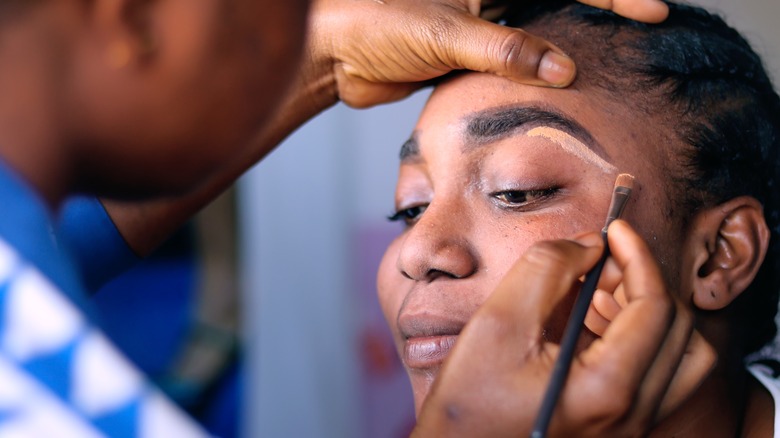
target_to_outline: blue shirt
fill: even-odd
[[[93,293],[107,282],[128,269],[141,260],[133,253],[117,230],[101,203],[95,197],[79,196],[68,201],[63,208],[59,217],[57,237],[64,247],[72,252],[75,263],[75,267],[80,273],[85,286],[88,292]]]
[[[0,436],[115,437],[198,437],[206,435],[201,428],[171,403],[120,353],[90,320],[85,292],[78,275],[78,265],[66,245],[72,238],[60,239],[56,237],[53,217],[40,196],[0,160],[0,317]],[[86,200],[85,210],[75,210],[84,222],[73,220],[88,235],[100,236],[95,252],[84,244],[83,270],[97,283],[109,269],[117,269],[118,261],[129,252],[102,209]]]

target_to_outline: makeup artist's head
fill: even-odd
[[[403,146],[395,201],[398,217],[407,223],[403,232],[388,248],[380,268],[378,283],[382,306],[411,379],[418,409],[458,332],[527,247],[538,240],[567,237],[602,227],[616,175],[623,172],[635,175],[638,186],[623,216],[645,237],[660,262],[667,285],[696,311],[698,327],[723,355],[744,356],[774,337],[778,284],[778,250],[777,151],[780,138],[780,104],[759,58],[742,38],[719,19],[697,8],[673,5],[670,19],[660,26],[640,24],[580,5],[560,6],[547,1],[537,10],[514,15],[507,21],[553,40],[578,62],[579,76],[573,87],[561,90],[530,88],[491,75],[470,73],[450,78],[437,87],[423,111],[411,139]],[[558,336],[567,316],[559,315],[547,329],[550,337]]]
[[[15,64],[38,62],[46,67],[40,77],[18,74],[14,90],[30,86],[50,99],[45,110],[23,115],[29,104],[18,106],[18,118],[34,126],[42,114],[51,118],[47,141],[61,143],[65,159],[53,161],[71,165],[64,178],[80,189],[111,195],[139,196],[187,190],[234,154],[236,148],[245,145],[271,115],[288,83],[301,53],[308,1],[228,0],[7,0],[0,1],[0,36],[4,55],[14,56]],[[4,79],[17,71],[10,62],[3,67]],[[13,99],[18,96],[4,92],[2,99]],[[6,131],[15,127],[3,126]]]

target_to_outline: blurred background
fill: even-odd
[[[268,437],[398,438],[407,436],[414,423],[411,393],[375,297],[375,271],[385,247],[401,227],[386,220],[392,209],[399,148],[407,139],[429,92],[424,90],[401,102],[360,112],[338,104],[303,127],[240,181],[235,188],[196,218],[153,257],[103,288],[95,298],[105,317],[106,331],[162,388],[219,436]],[[780,15],[778,0],[699,0],[692,2],[722,13],[730,23],[744,33],[763,57],[777,83],[780,66],[780,28],[775,24]]]

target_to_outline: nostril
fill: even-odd
[[[436,279],[441,277],[445,277],[449,279],[458,279],[462,277],[454,273],[438,269],[430,269],[425,276],[428,281],[432,281]]]
[[[428,269],[422,268],[417,271],[413,271],[411,275],[407,270],[401,269],[400,271],[401,275],[405,278],[410,280],[431,282],[438,278],[444,277],[451,279],[458,279],[462,277],[455,274],[444,270],[432,268]]]

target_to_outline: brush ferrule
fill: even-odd
[[[631,188],[622,186],[618,186],[614,189],[604,228],[601,231],[605,233],[612,221],[621,217],[631,193]]]

